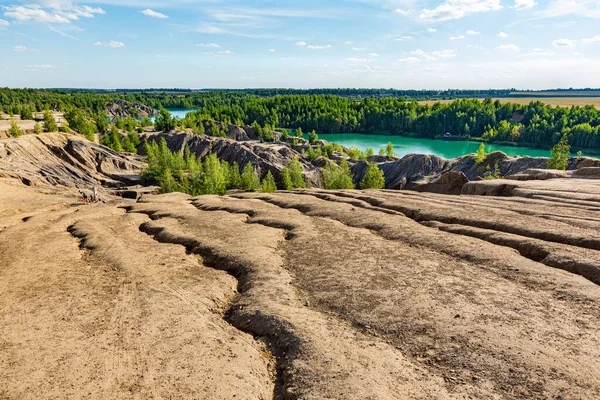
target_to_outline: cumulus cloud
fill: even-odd
[[[538,3],[534,0],[515,0],[513,8],[514,8],[520,11],[521,10],[529,9],[535,7]]]
[[[351,41],[347,41],[345,42],[344,43],[344,44],[349,45],[353,44],[353,42]]]
[[[234,54],[229,50],[221,50],[223,51],[218,51],[217,54],[220,55],[227,55]]]
[[[519,51],[520,49],[518,45],[514,44],[507,44],[505,45],[501,45],[495,48],[498,50],[503,51]]]
[[[457,36],[452,36],[448,39],[453,40],[464,40],[466,37],[463,35],[459,35]]]
[[[438,32],[437,31],[437,29],[433,28],[429,28],[428,27],[427,32],[432,33]]]
[[[145,15],[153,18],[164,19],[168,18],[168,16],[159,12],[154,11],[148,8],[148,9],[141,11],[141,13]]]
[[[441,50],[437,51],[433,51],[429,54],[421,49],[416,49],[418,50],[411,51],[411,55],[415,57],[421,61],[433,61],[439,59],[451,58],[456,56],[456,50],[450,49]]]
[[[370,58],[374,58],[379,57],[379,54],[377,53],[369,53],[368,56]]]
[[[199,47],[208,48],[220,48],[222,47],[218,44],[214,43],[201,43],[196,45]]]
[[[298,43],[297,41],[295,45],[298,46],[303,47],[307,45],[307,43],[303,41],[299,41]]]
[[[395,12],[403,16],[408,16],[410,13],[408,11],[398,8],[394,10],[396,11]]]
[[[507,33],[500,31],[502,32],[500,32],[496,35],[501,38],[507,38],[509,35]]]
[[[365,51],[366,49],[364,48],[352,47],[352,50],[355,51]]]
[[[35,70],[44,69],[49,69],[54,68],[54,66],[49,64],[35,64],[33,65],[28,65],[28,68]]]
[[[10,26],[9,25],[11,24],[8,21],[0,19],[0,27]]]
[[[526,53],[525,56],[539,56],[537,57],[546,56],[553,56],[555,53],[551,51],[542,49],[540,48],[534,48],[531,53]]]
[[[370,61],[368,59],[358,58],[349,58],[346,60],[355,63],[362,63]]]
[[[273,53],[277,51],[276,50],[271,48],[269,49],[268,50],[268,51]]]
[[[470,15],[492,11],[500,10],[502,7],[499,0],[446,0],[445,2],[433,9],[423,9],[419,14],[419,19],[426,21],[430,21],[439,22],[462,18]]]
[[[471,30],[467,30],[466,33],[468,35],[479,35],[480,33],[479,31]]]
[[[29,50],[28,49],[26,46],[18,45],[13,47],[13,51],[21,52],[25,52]]]
[[[576,45],[576,41],[575,40],[567,39],[557,39],[552,42],[552,45],[555,47],[573,47]]]
[[[411,36],[405,36],[395,39],[397,41],[404,41],[411,40],[414,38]]]
[[[416,57],[406,57],[408,58],[404,58],[397,60],[397,62],[406,63],[416,63],[421,61],[422,60]]]

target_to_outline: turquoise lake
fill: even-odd
[[[380,148],[386,146],[388,142],[392,142],[395,151],[400,158],[408,154],[431,154],[446,158],[453,158],[469,154],[475,153],[478,149],[481,143],[473,141],[464,141],[436,140],[420,138],[414,138],[395,135],[373,135],[350,133],[342,134],[319,134],[319,138],[331,142],[335,142],[347,147],[356,147],[362,150],[372,147],[377,155]],[[506,146],[486,143],[485,148],[486,153],[497,151],[501,151],[510,156],[550,157],[550,150],[521,147]],[[195,109],[169,109],[171,114],[179,118],[184,118],[187,113],[198,111]],[[587,155],[591,157],[599,157],[596,155]]]

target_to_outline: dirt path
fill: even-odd
[[[68,200],[71,193],[0,184],[0,268],[0,399],[47,398],[352,399],[600,399],[600,289],[591,273],[600,266],[596,244],[600,215],[595,205],[563,203],[559,199],[446,196],[405,192],[336,192],[318,191],[191,198],[180,194],[145,197],[144,202],[72,207]]]

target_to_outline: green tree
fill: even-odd
[[[35,134],[39,134],[42,133],[42,128],[40,124],[36,122],[36,124],[34,126],[34,130]]]
[[[383,171],[374,163],[370,163],[368,166],[364,176],[360,183],[360,189],[385,189],[385,179]]]
[[[260,185],[260,179],[252,163],[248,162],[245,166],[241,175],[242,187],[244,191],[255,191],[259,189]]]
[[[23,107],[21,110],[20,117],[21,115],[21,120],[33,120],[33,114],[31,108],[28,106],[23,106]]]
[[[318,140],[318,136],[315,130],[312,130],[308,135],[310,144],[316,144],[316,143]]]
[[[286,165],[282,171],[282,180],[281,184],[283,189],[288,190],[292,190],[298,188],[306,188],[306,183],[303,174],[304,170],[297,156],[295,158]]]
[[[176,120],[173,118],[168,110],[163,108],[156,117],[155,122],[155,128],[160,131],[164,131],[168,132],[176,128]]]
[[[394,148],[392,143],[391,142],[387,142],[389,143],[386,146],[385,153],[386,157],[391,158],[394,156]]]
[[[260,187],[260,191],[264,193],[271,193],[276,191],[277,190],[277,186],[274,178],[270,170],[267,174],[266,176],[262,181]]]
[[[548,161],[548,167],[551,169],[566,170],[568,164],[568,160],[570,153],[570,146],[569,141],[567,135],[563,135],[559,142],[550,150],[552,157]]]
[[[209,194],[224,195],[226,192],[226,178],[220,162],[216,154],[212,153],[205,158],[203,167],[204,173],[204,177],[203,194]]]
[[[13,117],[10,121],[10,125],[9,134],[13,137],[19,137],[23,135],[22,131]]]
[[[334,163],[330,163],[326,165],[323,169],[323,175],[324,185],[326,189],[354,189],[353,177],[347,162],[345,159],[342,159],[339,166]]]
[[[54,116],[51,111],[47,110],[45,110],[43,114],[43,123],[44,131],[47,132],[54,132],[58,131],[58,127]]]
[[[295,136],[297,137],[301,137],[303,135],[303,131],[302,131],[301,127],[298,127],[295,131]]]
[[[233,189],[241,189],[242,187],[242,180],[238,163],[235,160],[230,166],[229,178],[230,184],[230,188]]]
[[[481,143],[475,156],[475,163],[479,165],[485,162],[487,157],[486,156],[484,143]]]

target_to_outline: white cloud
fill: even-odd
[[[370,58],[374,58],[379,57],[379,54],[377,53],[369,53],[368,56]]]
[[[168,16],[159,12],[154,11],[150,9],[147,9],[140,12],[145,15],[153,18],[164,19],[168,18]]]
[[[600,42],[600,35],[598,35],[591,38],[587,38],[581,39],[581,42],[587,44],[596,43]]]
[[[298,60],[298,58],[294,57],[281,57],[281,60],[286,61],[294,60]]]
[[[452,40],[464,40],[466,37],[463,35],[459,35],[457,36],[453,36],[448,39]]]
[[[205,24],[192,30],[195,32],[210,34],[221,34],[228,33],[223,29],[221,28],[216,26],[208,25]]]
[[[395,8],[395,12],[403,16],[408,16],[410,13],[408,11],[400,9],[401,8],[397,8],[396,10]]]
[[[229,50],[224,50],[222,51],[218,51],[217,54],[220,55],[227,55],[234,54]]]
[[[468,35],[479,35],[480,33],[479,31],[471,30],[467,30],[466,33]]]
[[[364,51],[367,49],[363,48],[353,47],[352,50],[355,51]]]
[[[588,0],[553,0],[545,9],[535,13],[536,17],[541,18],[551,18],[560,17],[568,15],[576,15],[589,18],[600,18],[600,4],[598,1]]]
[[[28,65],[28,68],[35,70],[44,69],[49,69],[54,68],[54,66],[49,64],[36,64],[34,65]]]
[[[79,40],[78,38],[64,32],[50,25],[48,25],[48,28],[53,31],[64,37],[66,37],[75,40]]]
[[[535,56],[539,57],[546,56],[553,56],[555,53],[551,51],[542,49],[540,48],[534,48],[531,53],[526,53],[525,56]]]
[[[206,48],[220,48],[222,47],[218,44],[214,43],[201,43],[196,45],[199,47]]]
[[[416,49],[418,50],[411,51],[411,55],[414,56],[420,60],[429,61],[433,61],[439,59],[450,58],[456,56],[456,50],[450,49],[435,51],[428,53],[420,49]]]
[[[273,53],[277,51],[276,50],[271,48],[272,49],[268,49],[268,51]]]
[[[96,41],[94,44],[94,46],[100,46],[114,48],[120,48],[125,47],[125,44],[123,42],[111,40],[107,43],[99,42],[101,41]]]
[[[476,49],[483,50],[484,48],[484,47],[477,45],[468,44],[467,47]]]
[[[419,14],[419,19],[426,21],[433,21],[438,22],[462,18],[470,15],[492,11],[500,10],[502,7],[500,4],[500,0],[446,0],[445,2],[433,9],[423,9]]]
[[[368,59],[356,58],[349,58],[346,60],[355,63],[361,63],[370,61]]]
[[[303,41],[299,41],[298,43],[297,41],[295,45],[298,46],[302,47],[307,45],[307,43]]]
[[[555,47],[573,47],[576,45],[576,41],[575,40],[567,39],[557,39],[552,42],[552,45]]]
[[[518,45],[514,44],[508,44],[504,45],[501,45],[495,48],[498,50],[505,51],[519,51],[520,49]]]
[[[437,31],[437,29],[433,28],[429,28],[428,27],[427,32],[432,33],[438,32]]]
[[[350,45],[354,43],[351,41],[347,41],[343,43],[346,45]]]
[[[309,45],[308,44],[307,49],[318,50],[328,49],[332,47],[329,43],[328,45]]]
[[[422,60],[416,57],[408,57],[406,58],[405,58],[397,60],[397,62],[406,63],[416,63],[421,61]]]
[[[538,3],[534,0],[515,0],[513,8],[514,8],[520,11],[521,10],[529,9],[535,7]]]
[[[414,38],[411,36],[405,36],[395,39],[397,41],[404,41],[411,40]]]
[[[9,25],[11,24],[8,21],[0,19],[0,27],[10,26]]]
[[[501,38],[507,38],[509,35],[507,33],[500,31],[502,32],[500,32],[496,35]]]
[[[37,22],[48,23],[70,23],[71,21],[66,17],[53,13],[49,13],[40,8],[32,8],[21,6],[3,6],[4,16],[15,19],[19,21],[28,21],[32,20]]]
[[[25,52],[29,50],[28,49],[26,46],[18,45],[14,47],[13,46],[13,51],[21,52]]]

